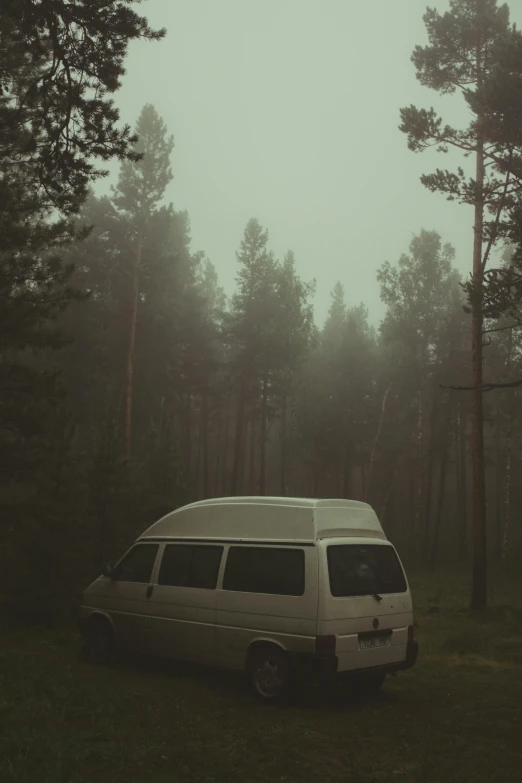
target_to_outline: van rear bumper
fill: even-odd
[[[338,672],[338,656],[321,656],[296,654],[289,656],[290,670],[293,679],[307,679],[319,683],[331,681],[337,676],[350,677],[366,676],[372,674],[390,674],[412,668],[415,664],[418,656],[418,641],[412,641],[407,644],[406,658],[404,660],[388,664],[348,671]]]

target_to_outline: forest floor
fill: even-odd
[[[412,579],[420,653],[417,667],[394,678],[388,678],[381,693],[371,700],[359,700],[342,689],[305,691],[290,707],[258,706],[239,677],[147,660],[129,660],[110,668],[94,668],[81,658],[79,637],[73,633],[21,630],[3,635],[0,648],[0,780],[4,783],[193,783],[344,782],[465,783],[508,783],[522,780],[522,581],[498,576],[492,581],[491,608],[478,618],[466,611],[467,584],[446,575]]]

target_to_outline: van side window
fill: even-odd
[[[223,589],[233,591],[270,594],[299,596],[304,594],[305,580],[305,568],[304,553],[303,549],[273,548],[258,546],[253,547],[231,546],[229,550],[223,583]]]
[[[124,557],[116,567],[113,578],[113,580],[118,581],[145,583],[149,583],[151,578],[152,571],[159,547],[157,544],[138,544]]]
[[[191,587],[206,589],[215,589],[223,550],[223,546],[205,545],[168,544],[165,548],[160,569],[158,581],[160,585]]]

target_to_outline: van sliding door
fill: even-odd
[[[166,543],[164,548],[157,579],[152,596],[152,611],[149,621],[149,643],[151,651],[164,656],[212,664],[215,660],[215,646],[216,585],[223,550],[223,546],[202,544]]]

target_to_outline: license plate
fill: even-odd
[[[391,642],[391,639],[389,635],[385,636],[369,636],[360,638],[360,649],[370,649],[390,646]]]

